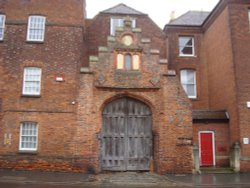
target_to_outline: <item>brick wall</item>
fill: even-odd
[[[182,28],[174,27],[170,27],[165,29],[168,39],[168,50],[169,64],[169,68],[176,70],[180,80],[180,71],[183,69],[192,69],[196,71],[196,75],[197,99],[191,99],[193,108],[196,109],[208,109],[208,103],[209,99],[208,91],[207,66],[205,55],[204,43],[203,38],[203,32],[199,27],[191,29],[187,27],[180,27]],[[192,57],[183,57],[179,56],[179,46],[178,48],[179,42],[179,36],[189,36],[194,37],[194,47],[195,55]]]
[[[243,138],[250,138],[250,131],[249,127],[250,121],[250,109],[247,108],[246,103],[248,101],[250,101],[250,86],[249,82],[250,76],[250,60],[249,56],[250,40],[250,34],[249,36],[250,28],[248,14],[250,3],[248,2],[242,2],[242,4],[229,4],[229,12],[231,29],[232,43],[232,48],[234,55],[235,80],[237,89],[237,103],[238,113],[239,119],[238,124],[240,131],[240,136],[239,140],[241,144],[241,154],[244,161],[243,161],[241,166],[244,171],[250,169],[250,162],[249,164],[250,156],[250,145],[243,144]]]
[[[1,158],[0,163],[1,168],[32,169],[74,171],[84,170],[85,172],[89,167],[79,165],[79,160],[89,160],[75,157],[75,147],[74,140],[76,128],[76,106],[71,103],[77,101],[78,89],[78,78],[79,68],[82,63],[82,50],[84,49],[83,32],[83,5],[81,0],[67,1],[60,0],[52,1],[29,1],[23,0],[21,1],[9,0],[0,2],[0,11],[6,15],[6,27],[4,40],[0,44],[0,59],[1,65],[0,70],[1,76],[0,80],[1,92],[0,97],[1,101],[1,118],[0,151]],[[19,145],[20,123],[24,121],[34,121],[38,123],[38,150],[34,153],[23,153],[18,150]],[[37,97],[22,96],[23,71],[26,66],[33,66],[42,68],[41,95]],[[44,42],[40,43],[26,42],[27,23],[29,14],[43,15],[47,17]],[[62,83],[55,80],[56,76],[61,76],[65,79]],[[5,135],[11,136],[10,142],[4,143]]]
[[[193,142],[198,146],[199,146],[199,132],[202,131],[212,131],[214,132],[215,146],[216,166],[220,167],[223,166],[229,166],[230,150],[230,141],[229,143],[230,138],[229,135],[230,135],[229,131],[229,127],[228,123],[218,123],[214,122],[216,123],[194,123],[193,126],[193,138],[194,138]]]
[[[228,8],[225,8],[208,29],[206,30],[204,38],[206,47],[206,54],[208,67],[209,97],[209,107],[212,109],[225,109],[229,112],[230,120],[230,132],[234,134],[230,134],[230,143],[233,143],[239,139],[238,118],[237,109],[236,107],[237,103],[236,94],[235,73],[233,67],[232,43],[230,33],[230,24],[228,20]]]
[[[20,23],[27,23],[28,17],[30,15],[34,15],[38,14],[41,15],[46,16],[48,23],[52,24],[63,25],[77,25],[82,26],[84,20],[83,19],[85,15],[85,0],[52,0],[54,1],[48,0],[5,0],[0,2],[0,12],[6,14],[7,22],[11,22],[14,21]]]
[[[88,20],[87,29],[88,36],[87,37],[88,49],[89,55],[97,55],[98,53],[98,46],[106,46],[107,44],[107,38],[110,34],[110,19],[113,15],[101,13],[96,16],[95,16],[93,20],[89,21]],[[166,47],[165,36],[161,29],[147,16],[143,15],[137,16],[139,15],[131,15],[131,17],[136,19],[136,27],[140,28],[142,29],[142,33],[145,38],[150,38],[152,42],[152,49],[159,49],[161,58],[166,58]],[[122,18],[127,16],[125,15],[116,15],[112,17],[116,17],[117,16]]]
[[[117,32],[117,36],[106,42],[107,46],[98,52],[98,60],[91,60],[89,69],[84,70],[80,77],[80,83],[78,103],[78,120],[79,126],[77,132],[76,142],[79,146],[78,155],[85,157],[90,156],[97,161],[92,165],[96,171],[100,171],[100,142],[97,137],[102,128],[102,111],[106,104],[115,99],[128,96],[143,102],[151,108],[153,120],[152,124],[153,140],[154,143],[151,169],[160,173],[190,173],[193,165],[192,154],[192,138],[191,107],[190,102],[185,95],[177,77],[173,76],[167,75],[167,64],[160,64],[161,53],[151,53],[154,48],[154,37],[149,37],[151,42],[143,43],[141,39],[148,37],[144,35],[143,28],[141,32],[133,32],[125,30],[124,32]],[[123,33],[128,33],[132,34],[135,41],[135,46],[139,46],[143,49],[139,71],[116,70],[115,48],[122,45],[118,44]],[[94,19],[92,25],[96,25]],[[126,50],[133,50],[133,47]],[[152,81],[154,77],[156,82]],[[101,19],[96,22],[99,23]]]

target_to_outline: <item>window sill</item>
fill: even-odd
[[[32,98],[40,98],[42,96],[40,95],[34,95],[22,94],[21,97]]]
[[[43,44],[45,42],[43,41],[33,41],[29,40],[31,41],[27,40],[26,39],[26,43],[33,44]]]
[[[132,70],[120,69],[116,69],[116,72],[131,73],[133,74],[134,73],[140,73],[140,70]]]
[[[36,151],[26,150],[20,150],[19,149],[18,154],[26,154],[35,155],[39,152]]]
[[[179,57],[184,58],[182,57],[186,58],[184,57],[189,58],[194,58],[198,56],[194,55],[180,55],[179,53]]]
[[[190,100],[193,101],[198,101],[198,100],[197,96],[196,98],[189,97]]]

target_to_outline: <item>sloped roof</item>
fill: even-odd
[[[106,10],[102,11],[102,13],[118,14],[128,14],[141,15],[145,15],[145,14],[130,7],[122,3],[120,4],[119,4]]]
[[[193,120],[229,120],[229,117],[226,111],[224,110],[193,110],[192,115],[193,113],[192,117],[193,115]]]
[[[173,20],[168,23],[167,25],[174,25],[191,26],[201,26],[207,17],[209,16],[210,12],[198,11],[188,11],[188,12]]]

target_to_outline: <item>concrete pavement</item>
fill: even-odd
[[[0,171],[0,183],[27,184],[38,184],[57,185],[72,186],[105,187],[158,187],[156,188],[163,187],[250,187],[250,173],[234,174],[203,174],[199,175],[185,174],[174,174],[158,175],[153,173],[143,172],[144,173],[136,172],[127,172],[107,173],[103,173],[98,175],[75,173],[48,172],[32,171],[18,171],[2,169]]]
[[[18,171],[2,169],[0,172],[0,183],[25,184],[34,184],[41,185],[39,184],[54,185],[74,186],[95,187],[154,187],[165,187],[176,186],[175,182],[167,180],[165,176],[160,176],[156,174],[152,173],[142,172],[144,173],[136,172],[124,172],[108,173],[104,173],[96,175],[89,174],[75,173],[49,172],[33,171]],[[179,185],[183,187],[181,182]]]
[[[239,187],[237,186],[246,187],[250,187],[250,173],[233,173],[231,174],[202,174],[198,175],[188,174],[181,174],[177,175],[171,174],[166,174],[165,177],[170,181],[172,181],[176,183],[176,184],[181,183],[185,185],[190,185],[190,184],[196,187]]]

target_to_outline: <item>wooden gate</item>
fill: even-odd
[[[103,119],[102,131],[100,136],[101,140],[100,150],[101,154],[101,164],[102,170],[119,171],[147,170],[149,170],[149,165],[152,153],[152,136],[151,123],[152,125],[151,111],[148,106],[141,102],[127,97],[115,100],[108,104],[105,108],[102,115]]]

